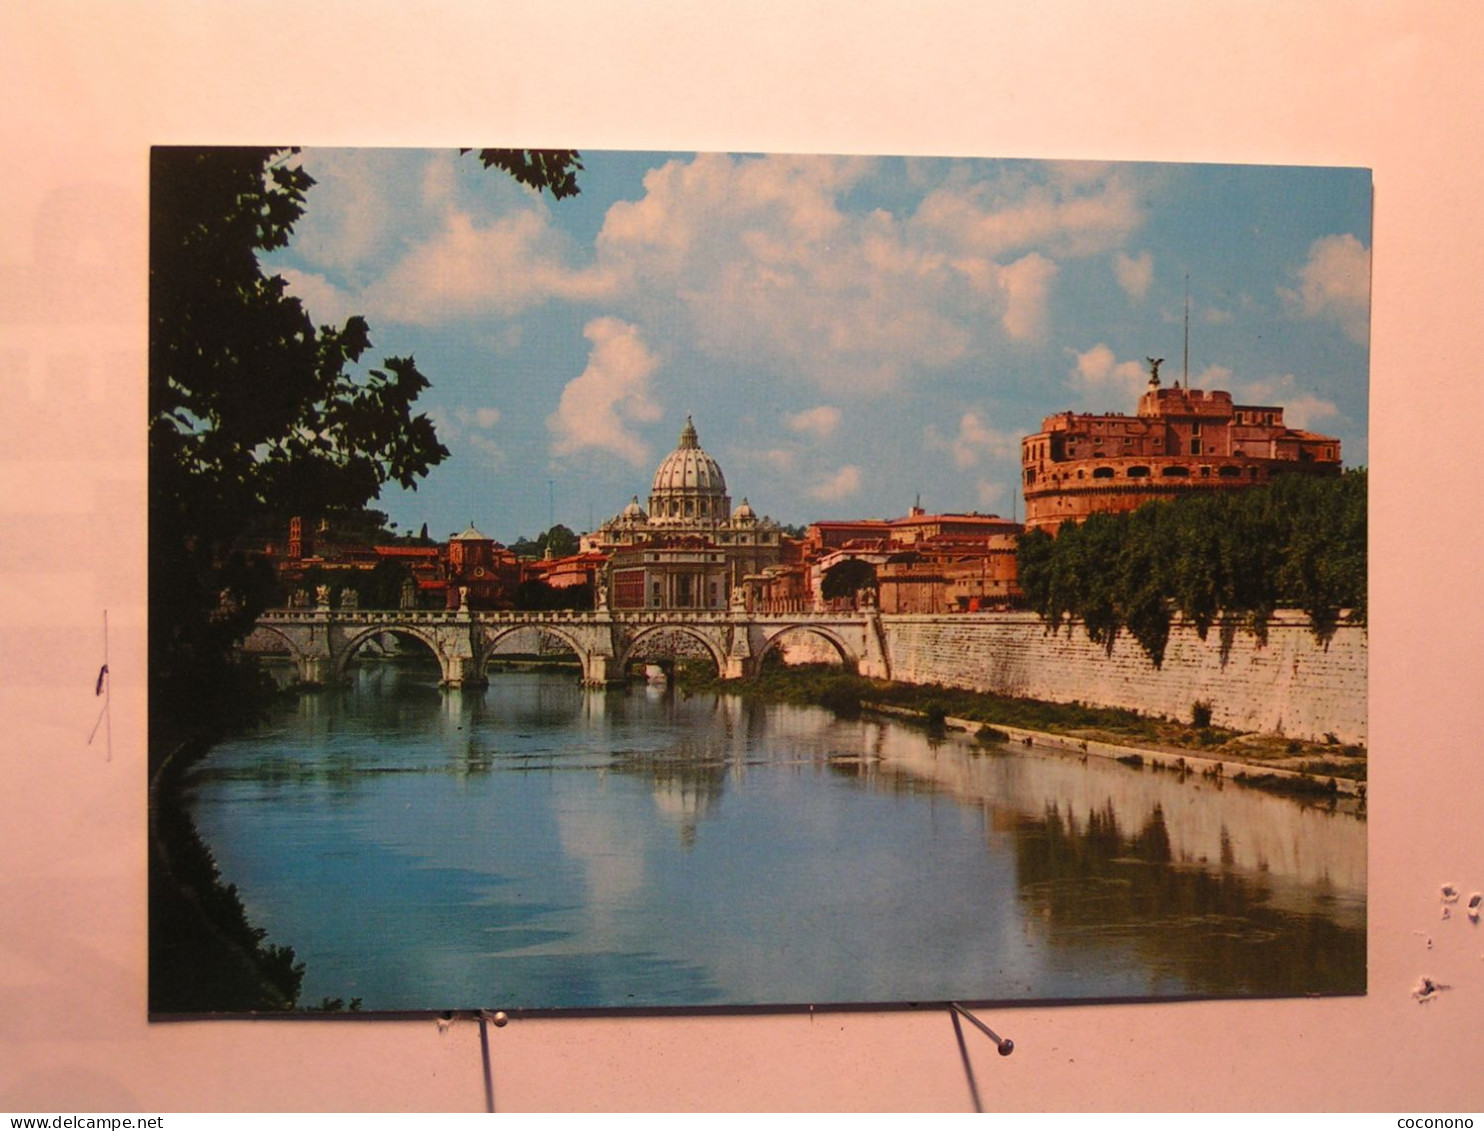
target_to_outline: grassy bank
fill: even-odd
[[[1209,706],[1193,702],[1190,722],[1152,717],[1121,709],[1052,703],[935,685],[919,685],[869,679],[826,665],[771,666],[755,681],[723,681],[684,669],[681,685],[693,690],[714,689],[753,698],[823,706],[845,715],[871,709],[913,712],[930,726],[952,717],[992,727],[1004,726],[1086,740],[1155,750],[1190,751],[1204,758],[1270,769],[1362,781],[1367,777],[1365,748],[1333,742],[1308,742],[1279,736],[1242,733],[1209,724]]]

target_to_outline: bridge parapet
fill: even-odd
[[[326,609],[272,609],[261,614],[257,625],[286,643],[304,681],[322,683],[343,679],[350,657],[377,632],[404,634],[422,641],[438,659],[443,682],[450,687],[484,682],[486,665],[502,639],[521,628],[544,630],[572,648],[583,664],[584,682],[599,684],[621,679],[631,659],[671,647],[677,657],[699,644],[726,678],[753,677],[766,654],[794,632],[807,632],[826,640],[846,665],[871,675],[887,675],[890,669],[874,612],[828,611],[813,613],[749,613],[744,610],[557,610],[517,611]]]

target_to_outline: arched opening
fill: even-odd
[[[300,655],[292,639],[272,625],[258,624],[242,643],[242,651],[253,658],[260,668],[270,676],[279,688],[286,688],[301,679]]]
[[[566,674],[580,679],[582,675],[582,659],[574,642],[561,633],[538,624],[517,626],[499,634],[491,640],[483,656],[484,673],[489,676],[512,672],[538,670],[556,674]]]
[[[821,593],[826,602],[835,607],[858,608],[867,593],[877,588],[878,580],[876,566],[869,561],[859,558],[845,558],[830,567],[824,572],[821,584]]]
[[[1189,477],[1189,468],[1181,465],[1169,465],[1161,468],[1161,473],[1162,477],[1171,478],[1182,478]]]
[[[354,690],[381,695],[437,688],[444,675],[432,641],[401,627],[372,629],[351,640],[341,659],[338,673]]]
[[[757,674],[762,675],[787,669],[830,669],[855,674],[858,666],[856,658],[839,638],[813,626],[798,625],[786,628],[772,637],[756,658],[755,667]]]
[[[1110,479],[1114,477],[1114,471],[1113,467],[1101,466],[1093,469],[1092,476],[1095,479]]]
[[[712,678],[724,674],[724,658],[703,635],[682,625],[659,625],[642,633],[633,639],[620,662],[625,678],[658,686],[670,686],[692,674],[700,678]]]
[[[575,641],[564,633],[544,624],[528,624],[511,627],[489,639],[481,657],[485,687],[473,696],[475,716],[494,716],[515,724],[518,730],[533,733],[552,725],[565,725],[578,717],[584,708],[583,663]]]

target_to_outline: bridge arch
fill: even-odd
[[[486,628],[475,655],[475,670],[481,673],[485,671],[501,642],[516,633],[533,631],[554,637],[570,648],[583,665],[584,677],[588,676],[589,661],[588,656],[590,649],[573,633],[554,623],[541,621]]]
[[[721,642],[698,628],[683,623],[663,622],[645,628],[634,635],[623,648],[617,663],[618,672],[623,672],[631,661],[644,658],[640,654],[642,643],[662,633],[668,632],[685,636],[698,642],[712,660],[719,675],[726,673],[726,654]]]
[[[253,630],[243,642],[244,650],[262,655],[279,655],[286,654],[297,663],[301,663],[306,653],[294,635],[270,623],[260,621],[255,625]],[[268,634],[286,646],[282,651],[272,648],[255,646],[252,638],[260,634]]]
[[[373,637],[387,634],[414,639],[426,647],[434,661],[438,664],[442,677],[446,680],[448,676],[448,665],[435,634],[420,626],[393,621],[386,623],[372,624],[346,637],[334,657],[333,676],[337,683],[346,679],[350,662],[360,648]]]
[[[790,635],[801,634],[811,635],[827,642],[837,653],[842,664],[851,672],[859,671],[860,658],[845,640],[834,630],[825,626],[806,623],[796,623],[781,626],[775,631],[770,631],[765,642],[752,658],[749,673],[754,676],[760,673],[768,656],[781,653],[781,647]]]
[[[298,679],[302,683],[314,683],[321,673],[312,652],[306,649],[300,635],[272,624],[259,621],[241,644],[244,651],[262,656],[285,657],[294,664]],[[285,645],[282,649],[268,645],[270,639]]]

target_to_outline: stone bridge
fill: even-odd
[[[875,610],[760,615],[739,611],[593,611],[517,612],[333,610],[323,607],[264,612],[243,648],[249,652],[285,654],[293,659],[303,682],[325,684],[341,681],[355,652],[385,633],[422,642],[438,660],[444,686],[455,687],[484,684],[488,663],[511,634],[533,629],[571,648],[581,662],[584,683],[598,685],[621,681],[631,661],[707,655],[725,678],[753,678],[769,654],[792,643],[810,642],[833,651],[847,668],[876,678],[892,678],[879,617]]]

